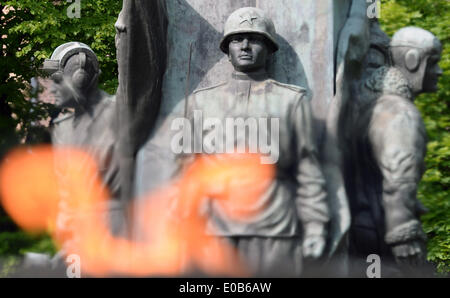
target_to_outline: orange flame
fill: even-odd
[[[107,204],[109,195],[101,181],[95,161],[88,155],[80,150],[68,149],[53,149],[49,147],[36,147],[36,148],[16,150],[6,158],[0,170],[0,194],[4,208],[18,225],[31,232],[46,231],[51,233],[57,245],[61,246],[67,254],[78,254],[82,261],[82,269],[85,274],[93,276],[110,276],[114,275],[135,276],[150,276],[154,275],[175,276],[189,273],[193,268],[210,275],[247,276],[245,264],[239,260],[237,253],[233,248],[217,238],[205,234],[207,217],[199,215],[200,206],[205,199],[214,198],[221,204],[230,216],[240,220],[247,216],[245,206],[254,203],[270,183],[273,177],[273,167],[268,165],[260,165],[260,155],[246,154],[200,156],[186,169],[178,181],[158,192],[149,196],[145,201],[134,206],[145,214],[145,218],[139,225],[145,236],[144,243],[113,236],[110,231],[108,221],[101,216],[100,206]]]

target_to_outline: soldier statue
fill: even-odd
[[[246,210],[246,214],[252,214],[245,220],[232,220],[224,210],[225,206],[211,200],[209,206],[209,218],[208,233],[232,243],[255,276],[298,276],[302,273],[303,259],[318,259],[324,251],[329,214],[324,178],[318,161],[316,145],[313,140],[312,117],[309,101],[303,88],[278,82],[269,78],[266,70],[269,59],[279,48],[276,38],[275,26],[262,10],[252,7],[240,8],[231,14],[225,24],[224,35],[220,43],[220,48],[228,57],[235,70],[228,81],[218,85],[194,91],[185,104],[187,118],[192,119],[194,113],[201,111],[203,119],[213,118],[223,120],[232,118],[279,119],[279,138],[275,137],[269,129],[266,136],[274,142],[279,152],[279,158],[275,163],[277,174],[270,186],[257,202]],[[211,130],[204,126],[194,137],[204,139]]]
[[[52,144],[56,147],[68,147],[82,150],[90,154],[98,164],[99,172],[106,186],[109,190],[112,198],[116,199],[119,197],[118,168],[115,156],[115,136],[114,132],[115,116],[115,98],[98,88],[98,81],[100,70],[98,60],[94,52],[88,45],[78,42],[68,42],[57,47],[50,58],[44,62],[43,70],[50,74],[52,82],[50,90],[55,99],[55,105],[62,110],[60,115],[53,120],[52,135]],[[118,200],[112,200],[105,214],[110,214],[110,219],[114,219],[112,224],[114,232],[122,229],[121,215],[122,211]],[[58,158],[71,158],[57,153],[55,165],[58,174]],[[61,230],[65,226],[63,212],[60,213]],[[60,177],[61,188],[64,189],[64,177]],[[62,200],[61,206],[65,205]]]
[[[427,139],[425,127],[420,114],[414,103],[414,98],[422,92],[436,92],[438,79],[443,73],[438,64],[442,50],[440,42],[431,32],[415,27],[407,27],[398,31],[392,38],[389,49],[393,65],[380,67],[363,84],[360,96],[365,102],[360,108],[360,113],[352,131],[353,179],[353,187],[349,193],[352,216],[352,226],[350,235],[351,255],[357,258],[366,258],[371,254],[379,254],[391,273],[385,274],[395,276],[414,272],[409,270],[424,263],[426,255],[426,238],[421,226],[419,216],[424,213],[425,209],[416,198],[417,186],[425,170],[424,160],[426,152]]]

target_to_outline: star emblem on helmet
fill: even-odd
[[[241,20],[240,24],[244,24],[242,23],[247,22],[252,25],[253,25],[253,21],[258,19],[259,18],[255,15],[251,15],[250,13],[245,13],[247,14],[240,15]]]

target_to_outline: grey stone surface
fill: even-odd
[[[24,256],[22,265],[25,269],[40,268],[47,268],[51,266],[51,256],[47,254],[35,253],[26,253]]]
[[[350,95],[351,82],[359,79],[359,73],[362,68],[362,60],[366,54],[369,47],[369,20],[366,16],[367,10],[367,4],[362,1],[334,1],[334,8],[334,66],[334,87],[332,99],[327,112],[324,145],[322,149],[322,163],[327,185],[331,215],[331,222],[329,228],[328,250],[330,258],[334,256],[330,261],[330,267],[334,268],[336,276],[346,276],[348,272],[348,231],[350,227],[351,219],[348,203],[347,191],[345,187],[345,178],[343,174],[344,164],[343,159],[344,155],[342,137],[345,132],[342,128],[341,119],[347,119],[346,107],[352,102]]]
[[[162,0],[149,1],[139,0],[124,0],[122,10],[116,23],[116,41],[119,76],[119,85],[117,93],[117,128],[121,189],[122,200],[127,202],[133,198],[133,186],[135,175],[135,158],[138,150],[147,139],[155,124],[160,107],[162,78],[166,68],[167,49],[166,44],[167,30],[166,7],[166,1]]]

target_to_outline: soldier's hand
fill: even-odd
[[[308,236],[305,236],[303,243],[303,257],[309,259],[317,259],[321,257],[323,253],[325,246],[325,239],[323,236],[317,235],[312,235]]]
[[[421,266],[425,263],[426,257],[426,247],[424,241],[410,241],[410,242],[399,244],[392,247],[392,251],[397,263],[402,266],[413,267]]]

